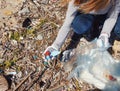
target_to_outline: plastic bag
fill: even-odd
[[[72,70],[72,71],[68,78],[74,77],[78,79],[82,80],[90,84],[92,84],[98,88],[105,91],[120,91],[120,63],[119,61],[115,61],[110,54],[106,51],[104,51],[99,48],[97,48],[96,44],[95,46],[96,42],[95,44],[96,41],[94,41],[88,44],[84,45],[84,49],[80,46],[79,50],[80,50],[77,56],[77,61],[74,63],[78,65]]]

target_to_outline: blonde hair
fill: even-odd
[[[108,6],[111,0],[75,0],[74,4],[78,6],[79,6],[80,11],[84,12],[85,13],[90,13],[88,12],[95,10],[93,11],[98,11],[105,8],[107,6]],[[63,3],[67,3],[72,0],[63,0]]]

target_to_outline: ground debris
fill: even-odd
[[[65,72],[63,65],[63,63],[61,63],[59,59],[57,59],[53,60],[50,67],[46,67],[43,63],[42,53],[44,52],[44,51],[54,40],[55,39],[59,29],[62,24],[65,17],[65,15],[66,7],[60,7],[60,0],[1,0],[0,3],[0,15],[0,73],[6,75],[7,78],[9,76],[10,82],[9,91],[92,91],[89,89],[95,89],[92,86],[76,79],[71,79],[69,82],[67,79],[68,74],[69,76],[69,72]],[[0,85],[6,89],[8,89],[8,85],[7,81],[2,77],[4,76],[0,76],[0,80],[4,80],[5,81],[0,81]],[[67,42],[66,43],[64,47],[66,46]]]
[[[8,90],[9,87],[6,79],[3,75],[0,75],[0,91],[4,91]]]

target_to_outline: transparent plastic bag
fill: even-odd
[[[104,50],[103,52],[103,49],[97,48],[96,44],[96,40],[95,40],[90,43],[84,45],[84,49],[83,47],[82,49],[80,45],[78,49],[80,50],[77,55],[77,59],[75,63],[77,65],[72,71],[68,78],[68,79],[72,77],[74,77],[78,79],[82,80],[90,84],[92,84],[98,88],[102,90],[109,91],[120,91],[120,62],[114,60],[110,54],[106,51]]]

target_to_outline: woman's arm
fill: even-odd
[[[76,14],[77,8],[78,7],[74,6],[74,0],[71,0],[69,3],[68,8],[66,13],[66,17],[62,27],[61,27],[59,31],[56,39],[53,43],[52,46],[57,50],[59,50],[63,44],[70,30],[71,26],[71,24]]]
[[[110,37],[110,34],[116,23],[118,16],[120,12],[120,0],[115,0],[115,2],[110,11],[108,14],[108,18],[106,19],[104,24],[103,27],[101,34],[103,33],[107,33]]]

